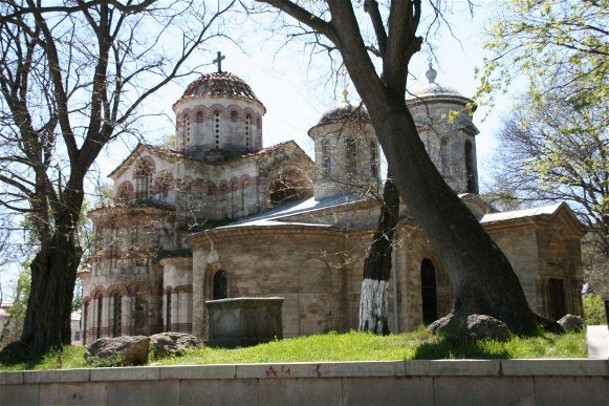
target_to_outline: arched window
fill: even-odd
[[[467,184],[467,193],[478,193],[478,190],[475,177],[475,166],[473,149],[473,145],[471,141],[467,140],[464,145],[465,159],[466,176]]]
[[[432,262],[427,258],[422,261],[421,268],[421,285],[423,322],[427,325],[433,323],[437,318],[436,270]]]
[[[134,199],[134,192],[132,183],[128,181],[124,181],[119,187],[117,191],[116,198],[116,202],[122,204],[127,204]]]
[[[220,112],[215,110],[214,115],[214,128],[215,144],[216,148],[220,148],[220,134],[221,130],[220,125]]]
[[[121,336],[122,320],[122,308],[121,303],[122,299],[119,293],[115,293],[112,297],[113,306],[112,311],[113,315],[113,319],[112,332],[114,337]]]
[[[331,146],[329,141],[323,141],[321,145],[321,152],[322,174],[324,177],[328,177],[331,173],[332,167],[332,153]]]
[[[214,274],[213,281],[213,300],[224,299],[228,297],[227,276],[225,270],[219,270]]]
[[[151,197],[152,187],[153,183],[154,163],[150,160],[142,159],[138,164],[135,172],[136,194],[136,199],[147,199]]]
[[[357,170],[357,165],[356,144],[355,139],[349,138],[345,140],[346,169],[347,175],[351,175],[355,174]]]
[[[270,200],[272,205],[276,205],[304,198],[309,196],[311,191],[309,181],[304,173],[298,169],[288,169],[282,171],[270,181],[268,189]]]
[[[199,123],[203,123],[204,119],[204,116],[202,111],[198,111],[196,114],[196,122]]]

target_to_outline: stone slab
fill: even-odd
[[[458,376],[452,377],[445,376],[434,378],[434,404],[438,406],[442,405],[453,406],[461,405],[465,406],[476,405],[536,405],[536,400],[534,394],[534,383],[532,378],[520,378],[514,377],[508,378],[486,377],[477,377],[474,379],[462,376]]]
[[[0,405],[5,406],[9,406],[16,405],[20,406],[25,405],[37,405],[40,398],[40,384],[8,384],[0,386]]]
[[[529,360],[501,360],[502,376],[602,376],[609,377],[609,361],[598,360],[576,359],[563,360],[559,359],[533,359]]]
[[[163,405],[175,405],[179,404],[180,392],[180,382],[177,380],[167,380],[163,381],[140,381],[118,382],[109,382],[106,384],[107,396],[107,405],[124,405],[135,406],[140,405],[144,406]]]
[[[179,405],[211,405],[250,405],[259,404],[258,399],[258,381],[254,379],[243,380],[239,379],[228,380],[224,379],[210,379],[206,380],[184,380],[180,382],[180,394]]]
[[[200,365],[196,366],[181,366],[159,367],[160,380],[171,379],[178,379],[182,380],[195,379],[232,379],[236,378],[236,373],[237,369],[236,365]]]
[[[584,405],[588,406],[597,405],[609,405],[609,379],[601,377],[555,377],[534,377],[536,405],[560,406]]]
[[[14,372],[6,372],[0,373],[0,385],[7,384],[20,384],[24,382],[23,373],[23,371],[16,371]]]
[[[55,384],[48,384],[40,385],[40,401],[39,405],[60,405],[64,406],[77,405],[107,405],[106,390],[106,385],[102,383],[93,383],[75,384],[57,383]]]
[[[400,361],[396,362],[390,361],[375,361],[371,362],[346,362],[340,363],[341,371],[343,377],[358,377],[362,376],[371,377],[381,377],[388,376],[405,375],[405,371],[404,362]]]
[[[23,383],[58,383],[81,382],[85,382],[89,381],[89,375],[92,370],[83,368],[83,369],[48,370],[42,371],[23,371]]]
[[[263,405],[312,405],[316,406],[323,405],[339,405],[342,401],[342,386],[341,379],[318,379],[297,378],[293,379],[263,379],[258,381],[259,385],[258,404]]]
[[[158,380],[160,377],[159,367],[115,367],[113,368],[95,368],[91,369],[90,380],[92,382],[119,381],[131,381],[138,380],[136,381],[151,380]]]
[[[405,362],[406,375],[409,376],[499,376],[502,361],[496,360],[413,360]]]
[[[360,378],[343,378],[343,404],[354,405],[432,405],[434,398],[433,377],[425,377]]]

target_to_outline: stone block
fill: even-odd
[[[180,381],[176,380],[168,380],[164,381],[140,381],[118,382],[110,382],[106,383],[107,393],[107,405],[128,405],[133,406],[140,405],[144,406],[159,405],[175,405],[179,404]]]
[[[434,378],[434,404],[439,406],[442,405],[452,406],[461,405],[490,405],[494,404],[503,405],[517,404],[518,405],[535,405],[536,401],[534,393],[534,383],[532,378],[521,378],[513,377],[509,378],[483,377],[470,378],[461,376],[452,377],[446,376]]]
[[[287,405],[291,404],[306,405],[337,405],[342,403],[342,380],[338,378],[320,379],[297,378],[295,379],[263,379],[259,381],[258,404],[263,405]]]
[[[44,384],[40,385],[40,400],[39,405],[103,405],[107,404],[106,393],[106,385],[101,383],[87,383],[75,384],[58,383],[54,384]]]
[[[533,360],[501,360],[502,376],[602,376],[609,377],[609,361],[605,360],[569,359],[537,359]]]
[[[16,405],[20,406],[25,405],[37,405],[40,398],[40,384],[8,384],[0,386],[0,405],[5,406],[9,406]]]
[[[234,365],[203,365],[199,366],[181,366],[159,367],[160,378],[161,380],[170,379],[191,380],[210,379],[234,379],[236,376],[237,367]]]
[[[254,379],[243,380],[239,379],[230,380],[218,379],[206,379],[202,380],[182,380],[180,383],[180,394],[179,405],[247,405],[258,404],[258,381]]]
[[[563,377],[556,376],[552,377],[534,377],[536,405],[549,405],[553,406],[564,405],[605,405],[609,404],[609,379],[601,377]]]
[[[112,368],[95,368],[91,369],[90,382],[110,381],[133,381],[154,380],[158,380],[160,376],[159,367],[114,367]]]
[[[413,360],[405,362],[406,375],[409,376],[499,376],[501,364],[499,360],[441,360],[435,361],[429,360]]]
[[[434,400],[433,383],[433,377],[397,377],[393,378],[343,378],[343,404],[354,405],[403,405],[407,404],[418,405],[432,405]]]
[[[23,371],[23,379],[24,383],[53,383],[76,382],[85,382],[89,381],[89,375],[90,369],[81,369],[50,370],[42,371]]]
[[[399,361],[395,362],[391,361],[373,361],[369,362],[345,362],[340,364],[343,377],[356,377],[363,376],[367,377],[390,376],[396,376],[397,374],[396,369],[403,371],[404,362]]]
[[[6,372],[0,373],[0,385],[7,384],[18,384],[23,383],[23,372],[21,371],[17,371],[15,372]]]
[[[285,298],[273,297],[266,298],[241,298],[214,300],[204,302],[209,310],[209,345],[216,346],[233,347],[257,344],[283,338],[282,321],[282,306]]]

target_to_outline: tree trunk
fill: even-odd
[[[62,206],[55,217],[54,232],[50,237],[41,238],[41,248],[31,264],[31,290],[24,322],[24,327],[20,342],[31,352],[35,354],[41,354],[53,348],[60,348],[71,343],[71,318],[73,294],[77,272],[82,254],[82,249],[78,246],[76,232],[82,199],[82,193],[76,191],[71,193],[67,192],[63,194]]]
[[[383,106],[377,104],[369,109],[374,123],[383,123],[376,126],[377,135],[389,162],[393,163],[393,178],[410,212],[422,227],[434,248],[440,256],[454,288],[455,300],[449,319],[451,324],[462,321],[470,314],[485,314],[504,321],[515,334],[526,334],[534,332],[536,325],[534,316],[529,307],[517,277],[507,259],[493,242],[471,212],[445,182],[429,158],[419,137],[412,117],[402,102],[392,104],[387,101]]]
[[[382,206],[376,230],[374,234],[369,252],[364,262],[363,278],[360,302],[359,325],[359,331],[368,331],[380,335],[389,334],[387,310],[388,306],[388,291],[392,261],[393,240],[397,223],[399,207],[399,195],[389,172],[384,186]]]

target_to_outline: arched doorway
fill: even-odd
[[[423,324],[427,325],[437,320],[437,298],[436,275],[436,271],[434,265],[429,259],[425,258],[421,264],[421,283]]]
[[[219,270],[214,274],[213,279],[213,299],[216,300],[220,299],[224,299],[228,297],[227,286],[227,276],[225,270]]]

